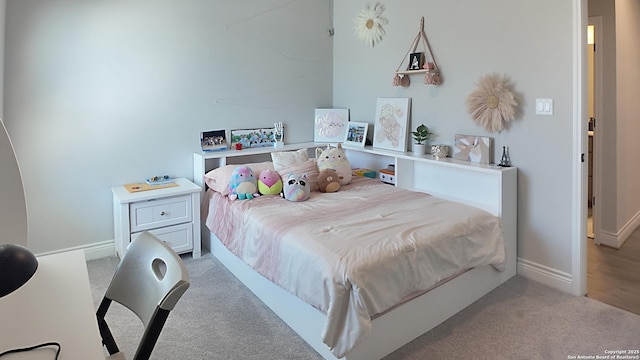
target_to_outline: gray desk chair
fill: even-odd
[[[150,233],[144,232],[132,241],[116,270],[114,276],[96,313],[100,332],[104,345],[111,356],[106,359],[125,359],[124,353],[120,352],[105,320],[105,316],[112,301],[118,302],[136,314],[144,325],[144,333],[134,356],[131,360],[148,360],[169,313],[190,285],[188,271],[179,256],[166,244]]]

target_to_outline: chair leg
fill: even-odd
[[[119,352],[119,350],[106,321],[104,317],[111,303],[111,300],[105,297],[102,301],[96,313],[97,320],[100,333],[102,339],[102,343],[106,348],[110,355],[114,354]]]
[[[139,346],[137,350],[136,354],[133,360],[148,360],[152,352],[168,316],[170,311],[158,308],[155,316],[152,317],[153,321],[148,324],[143,335],[142,341]]]

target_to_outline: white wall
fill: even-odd
[[[601,145],[602,162],[596,164],[601,176],[593,175],[602,182],[594,184],[598,188],[596,202],[598,211],[596,215],[599,219],[602,233],[607,235],[616,234],[618,228],[617,223],[617,211],[616,207],[617,201],[617,191],[616,176],[611,175],[617,173],[617,162],[608,160],[616,157],[617,146],[616,133],[617,120],[616,111],[616,34],[615,1],[605,0],[589,0],[588,7],[589,16],[602,16],[602,28],[598,30],[602,37],[596,40],[596,50],[602,55],[602,101],[601,118],[597,119],[596,131]],[[602,234],[596,234],[596,239],[600,240]]]
[[[621,232],[630,234],[634,227],[640,224],[640,192],[637,187],[640,182],[640,168],[637,164],[640,151],[640,103],[637,98],[640,93],[640,43],[640,2],[636,0],[615,0],[617,48],[616,66],[617,72],[617,152],[616,160],[618,172],[617,173],[617,228]]]
[[[368,48],[358,42],[353,35],[352,21],[364,3],[360,1],[339,1],[335,3],[334,76],[334,106],[350,106],[352,119],[373,123],[376,97],[412,97],[413,127],[423,122],[438,135],[432,142],[451,144],[456,133],[494,136],[497,150],[508,145],[513,164],[519,168],[518,205],[518,256],[534,264],[545,266],[564,275],[571,274],[573,165],[572,150],[574,115],[572,111],[573,97],[572,0],[546,0],[531,2],[502,0],[484,1],[463,0],[452,2],[433,0],[386,1],[387,36],[379,46]],[[514,84],[519,106],[518,118],[507,130],[497,134],[488,134],[474,124],[466,110],[464,99],[473,90],[479,77],[492,72],[508,75]],[[425,16],[425,30],[443,74],[444,84],[438,88],[424,85],[420,76],[413,76],[410,88],[392,87],[391,83],[395,70],[418,30],[420,16]],[[554,116],[537,116],[534,111],[535,98],[554,98]]]
[[[113,240],[114,235],[110,187],[143,180],[151,175],[164,174],[191,177],[193,152],[199,150],[199,133],[203,130],[272,126],[275,121],[284,121],[287,131],[286,142],[298,142],[312,140],[313,108],[331,106],[332,80],[332,39],[327,33],[330,23],[329,2],[312,0],[285,1],[273,0],[226,1],[118,0],[83,1],[77,0],[8,0],[7,5],[5,80],[5,121],[23,171],[29,218],[30,243],[35,252],[44,252]]]
[[[0,69],[4,69],[4,60],[5,38],[6,9],[6,0],[0,0]],[[0,117],[4,117],[4,71],[0,71]]]

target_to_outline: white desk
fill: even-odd
[[[84,254],[81,250],[38,257],[38,269],[32,278],[18,290],[0,299],[0,353],[10,349],[27,347],[47,342],[58,342],[61,346],[59,360],[88,360],[105,358],[96,319]],[[55,359],[55,346],[26,352],[6,355],[1,360],[38,359]]]

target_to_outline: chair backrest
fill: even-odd
[[[136,314],[144,324],[144,333],[132,360],[145,360],[149,358],[169,313],[190,285],[188,272],[185,265],[177,254],[165,243],[150,233],[144,231],[132,241],[116,270],[114,276],[96,313],[99,329],[104,345],[112,355],[120,352],[105,319],[106,313],[112,301],[118,302]]]
[[[185,265],[178,255],[169,246],[149,232],[142,232],[131,243],[117,268],[110,285],[106,292],[105,297],[123,305],[135,313],[142,321],[146,327],[152,319],[157,307],[166,310],[171,311],[190,285],[188,272]]]

